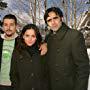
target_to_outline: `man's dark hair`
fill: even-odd
[[[47,24],[47,21],[46,20],[49,15],[47,15],[51,12],[55,12],[55,14],[61,16],[59,17],[63,17],[63,13],[60,8],[56,7],[50,7],[52,8],[48,8],[45,13],[44,16],[45,23]]]
[[[3,20],[4,22],[4,19],[11,19],[15,20],[15,24],[17,24],[17,19],[15,15],[11,14],[8,14],[4,16]]]
[[[2,23],[0,19],[0,26],[2,26]]]

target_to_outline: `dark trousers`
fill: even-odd
[[[0,90],[12,90],[14,89],[10,86],[6,86],[0,85]]]

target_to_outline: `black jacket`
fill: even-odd
[[[89,73],[89,61],[87,53],[87,51],[84,40],[83,36],[80,32],[76,30],[72,30],[67,26],[63,23],[61,28],[55,33],[57,34],[53,34],[53,32],[51,32],[48,36],[46,40],[47,40],[48,49],[47,58],[47,65],[49,73],[49,75],[51,90],[87,90],[88,81]]]
[[[42,67],[41,63],[42,65],[41,61],[41,57],[39,53],[39,50],[35,48],[28,48],[24,47],[21,49],[16,48],[13,53],[11,65],[11,71],[10,73],[12,84],[14,88],[14,90],[47,90],[46,87],[43,76],[42,68],[40,67]]]

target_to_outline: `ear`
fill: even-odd
[[[48,30],[50,30],[50,28],[51,27],[47,26]]]
[[[63,21],[65,19],[62,17],[60,17],[60,20]]]
[[[23,36],[23,40],[25,38],[24,34]]]
[[[0,19],[0,26],[4,25],[3,24],[3,23]]]
[[[16,29],[19,34],[20,31],[20,26],[18,25],[16,25]]]

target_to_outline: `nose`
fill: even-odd
[[[8,31],[10,28],[10,26],[8,24],[7,27]]]
[[[10,26],[8,26],[7,29],[10,29]]]
[[[29,40],[32,40],[32,38],[33,37],[29,36]]]
[[[52,24],[55,24],[55,20],[53,18],[51,21]]]

